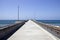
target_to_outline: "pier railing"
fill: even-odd
[[[15,32],[26,22],[24,21],[25,22],[18,23],[12,24],[14,25],[10,25],[7,27],[3,27],[5,28],[0,29],[0,40],[6,40],[8,38]]]
[[[40,26],[51,34],[56,38],[54,39],[60,40],[60,27],[58,27],[51,25],[46,25],[45,23],[34,21],[36,23]]]

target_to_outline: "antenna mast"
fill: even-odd
[[[18,22],[19,20],[19,4],[18,6]]]

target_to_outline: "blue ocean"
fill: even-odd
[[[0,27],[3,27],[9,25],[14,24],[16,20],[0,20]]]
[[[38,20],[36,21],[40,22],[53,25],[60,26],[60,20]]]
[[[36,21],[48,24],[60,26],[60,20],[38,20]],[[3,27],[7,25],[14,24],[16,20],[0,20],[0,27]]]

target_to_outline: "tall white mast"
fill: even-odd
[[[19,19],[19,4],[18,6],[18,21]]]

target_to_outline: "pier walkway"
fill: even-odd
[[[35,22],[31,20],[28,21],[18,30],[9,38],[6,40],[58,40],[53,37],[51,36],[50,35],[47,31],[46,33],[46,30],[44,29],[39,25]]]

